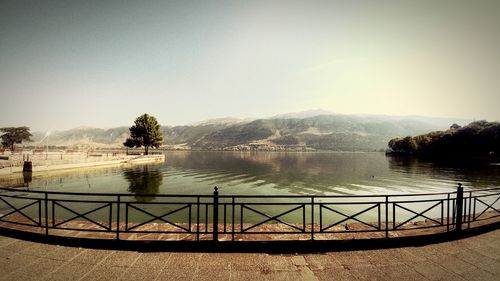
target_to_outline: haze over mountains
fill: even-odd
[[[335,114],[322,110],[314,110],[302,112],[283,114],[264,119],[217,118],[182,126],[162,126],[166,148],[175,149],[234,150],[244,150],[255,149],[262,150],[305,149],[347,151],[361,151],[385,149],[389,140],[395,137],[420,134],[438,130],[444,130],[454,123],[465,125],[471,121],[460,119],[423,117],[417,116],[348,115]],[[129,125],[106,129],[82,127],[64,131],[51,132],[46,138],[47,132],[33,132],[33,146],[57,146],[97,148],[102,147],[120,147],[129,134]]]

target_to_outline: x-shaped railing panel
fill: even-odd
[[[371,206],[352,215],[348,215],[343,213],[339,211],[326,206],[324,205],[326,204],[322,203],[320,205],[320,213],[322,213],[324,208],[325,209],[326,209],[333,212],[338,214],[344,216],[345,218],[337,222],[326,227],[320,229],[320,232],[323,232],[333,227],[338,225],[351,219],[370,227],[371,227],[377,230],[380,230],[379,226],[376,226],[363,221],[357,218],[356,217],[371,210],[375,208],[378,208],[380,212],[380,204],[376,203]],[[333,205],[333,203],[332,203],[328,205]],[[322,226],[322,221],[320,223]]]
[[[241,221],[242,228],[241,231],[244,232],[248,232],[248,229],[249,230],[266,223],[270,221],[275,221],[282,224],[286,225],[301,232],[305,232],[305,225],[301,228],[294,225],[290,223],[284,221],[280,219],[279,218],[300,209],[304,209],[305,208],[305,204],[301,204],[301,205],[283,212],[279,214],[274,216],[270,216],[267,214],[255,209],[250,207],[245,204],[241,204],[241,215],[243,218],[243,209],[247,209],[265,217],[269,219],[260,222],[249,227],[245,228],[243,228],[243,221]]]
[[[474,220],[478,219],[481,215],[485,214],[489,209],[491,209],[496,212],[500,214],[500,212],[499,210],[494,208],[493,205],[497,203],[500,199],[500,195],[493,203],[489,204],[488,204],[480,199],[476,197],[475,200],[476,201],[478,201],[486,206],[486,207],[479,215],[475,216],[475,214],[473,214],[473,218]]]
[[[41,226],[41,218],[39,218],[39,221],[36,221],[28,215],[21,210],[23,210],[32,206],[36,204],[38,204],[38,208],[40,208],[41,200],[39,199],[27,199],[30,200],[36,200],[34,201],[21,207],[16,207],[12,204],[0,196],[0,200],[14,210],[0,216],[0,221],[9,222],[11,222],[10,221],[3,219],[13,214],[17,213],[24,217],[33,223],[34,226]]]
[[[108,226],[102,224],[88,217],[89,214],[93,213],[105,208],[110,207],[109,211],[111,214],[112,210],[112,203],[105,203],[105,204],[101,206],[88,211],[84,213],[80,213],[68,207],[63,205],[57,201],[53,201],[53,214],[52,227],[58,228],[57,227],[74,220],[78,218],[81,218],[86,220],[108,231],[112,230],[111,229],[111,221],[108,222]],[[58,210],[54,207],[58,206],[74,214],[75,214],[75,216],[65,220],[61,222],[56,223],[55,220],[56,216],[55,211]]]
[[[443,225],[443,223],[436,220],[425,215],[423,215],[436,207],[443,204],[443,201],[440,201],[435,204],[429,207],[423,211],[419,213],[403,206],[401,204],[395,203],[394,204],[394,212],[396,211],[398,207],[411,213],[415,214],[416,215],[412,217],[401,223],[396,225],[394,221],[394,224],[393,229],[397,229],[403,225],[411,221],[416,218],[421,217],[422,217],[438,224],[439,225]],[[395,213],[393,217],[396,217]]]
[[[128,211],[129,206],[130,207],[142,213],[143,213],[152,217],[152,219],[146,221],[131,227],[128,226],[128,219],[126,222],[126,231],[128,231],[132,230],[156,220],[159,220],[166,223],[183,230],[187,232],[188,232],[192,231],[190,229],[177,224],[170,221],[165,218],[166,217],[181,211],[187,208],[189,211],[191,208],[191,204],[186,204],[186,205],[158,216],[138,207],[134,206],[134,203],[126,203],[127,213]],[[143,203],[138,203],[141,204],[145,204]],[[191,220],[191,218],[188,219]]]

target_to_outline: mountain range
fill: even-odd
[[[462,119],[438,118],[415,116],[352,115],[335,114],[321,110],[283,114],[264,119],[257,119],[219,118],[182,126],[161,126],[164,137],[164,147],[168,149],[235,150],[278,150],[289,149],[312,150],[360,151],[385,149],[389,140],[393,138],[426,133],[438,130],[445,130],[455,123],[463,125],[469,122]],[[127,126],[105,129],[86,127],[81,127],[69,130],[52,132],[48,135],[42,132],[34,132],[32,145],[41,147],[46,145],[55,146],[101,148],[123,147],[123,143],[130,133]]]

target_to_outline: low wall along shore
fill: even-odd
[[[0,160],[0,175],[4,175],[23,172],[23,164],[25,160],[32,161],[32,173],[56,170],[101,167],[118,166],[126,164],[145,163],[164,162],[166,157],[162,154],[148,155],[128,155],[124,153],[78,152],[51,152],[47,153],[40,153],[36,154],[30,153],[3,155],[5,159]]]

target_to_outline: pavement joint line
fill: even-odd
[[[483,270],[491,274],[495,275],[498,273],[490,271],[488,268],[480,268],[478,269]]]
[[[498,262],[500,262],[500,259],[493,258],[489,256],[485,255],[484,255],[484,251],[477,251],[477,249],[472,249],[468,247],[464,247],[469,251],[472,251],[479,255],[483,256],[483,257],[488,258],[494,260]]]
[[[1,249],[2,249],[7,246],[12,244],[16,243],[15,239],[14,241],[11,241],[5,245],[2,245],[0,248]]]
[[[199,271],[200,266],[200,262],[202,255],[199,255],[197,259],[196,265],[197,264],[195,271],[194,271],[192,279],[191,279],[192,281],[196,279],[197,275],[197,274]]]
[[[37,257],[33,262],[26,264],[25,265],[6,275],[5,277],[7,277],[23,270],[29,266],[36,263],[37,262],[41,259],[45,258],[43,257]],[[13,257],[25,255],[25,253],[20,252],[16,252],[13,256]],[[16,242],[14,239],[12,242],[6,245],[4,246],[7,246],[16,243]],[[30,247],[34,247],[34,244],[30,246]],[[7,258],[10,260],[11,258],[12,257]],[[2,246],[1,248],[3,248]],[[8,280],[7,278],[6,280]]]
[[[104,261],[112,255],[115,251],[112,250],[108,255],[99,262],[94,265],[88,272],[80,277],[77,281],[84,279],[84,278],[90,274],[90,272],[91,272],[101,264],[105,262]]]
[[[462,262],[466,263],[470,265],[475,269],[473,270],[482,270],[482,269],[473,264],[467,262],[463,260],[458,258],[459,257],[453,257],[456,259],[461,261]],[[462,277],[462,274],[454,272],[455,271],[449,270],[447,270],[453,273]]]
[[[144,253],[137,252],[137,256],[135,260],[130,264],[130,267],[133,267],[135,264],[143,254]]]
[[[58,271],[66,265],[68,264],[79,256],[84,252],[88,250],[86,249],[85,249],[79,253],[71,258],[62,263],[59,267],[57,267],[45,274],[42,278],[43,279],[45,279],[52,274],[57,272]],[[83,248],[79,248],[77,249],[81,249]]]
[[[411,266],[415,264],[414,263],[405,261],[405,262],[402,263],[413,269],[413,271],[417,273],[419,276],[425,280],[431,280],[428,278],[420,272],[417,270],[416,270],[414,266]],[[424,258],[427,262],[431,261],[426,257],[421,257]],[[411,249],[416,248],[414,247],[408,247]]]
[[[462,277],[461,275],[454,272],[450,270],[449,270],[438,263],[434,262],[434,261],[429,259],[428,262],[429,262],[436,266],[447,273],[453,275],[457,276]]]
[[[17,274],[18,272],[22,272],[25,268],[34,264],[40,260],[41,259],[43,258],[39,257],[36,259],[31,263],[25,265],[19,268],[3,277],[2,278],[2,279],[6,280],[10,280],[6,277]],[[19,255],[19,253],[16,253],[16,255]]]
[[[494,275],[497,274],[488,270],[490,269],[484,269],[480,267],[479,267],[472,263],[468,261],[463,259],[459,254],[456,258],[463,262],[468,264],[476,268],[476,270],[482,270]],[[475,253],[480,255],[486,258],[490,258],[486,256],[480,254],[480,252],[476,252],[475,250]]]
[[[304,259],[305,263],[305,265],[295,265],[297,268],[299,273],[303,271],[300,269],[304,269],[304,273],[308,276],[312,278],[307,278],[307,280],[315,280],[319,281],[319,280],[315,273],[309,266],[309,265],[303,256],[299,256],[302,257]]]
[[[142,255],[144,254],[140,252],[137,252],[138,254],[136,259],[128,266],[126,270],[124,270],[122,275],[116,280],[119,280],[124,277],[123,276],[127,274],[127,272],[134,270],[134,266]],[[155,278],[156,280],[156,277]]]
[[[121,270],[120,272],[122,273],[115,279],[118,280],[122,279],[125,275],[128,269],[129,269],[133,268],[130,266],[126,266],[125,268],[126,270]],[[135,259],[134,263],[136,262],[138,258],[136,258],[136,261]],[[124,267],[118,266],[122,268]],[[116,267],[118,267],[117,265]]]
[[[426,280],[431,280],[419,272],[413,267],[412,266],[405,263],[404,265],[408,266],[408,268],[418,275],[419,275],[421,279]]]
[[[172,254],[173,253],[169,253],[169,255],[166,261],[163,265],[158,274],[153,281],[159,280],[158,279],[159,277],[163,271],[167,266],[171,258]]]
[[[476,271],[477,270],[480,270],[488,273],[493,275],[497,275],[497,273],[491,271],[487,268],[483,268],[477,267]]]
[[[118,280],[122,279],[124,275],[126,275],[128,271],[134,270],[134,266],[142,255],[144,254],[142,253],[138,253],[137,258],[131,263],[129,267],[127,267],[127,269],[123,271],[123,273]]]

